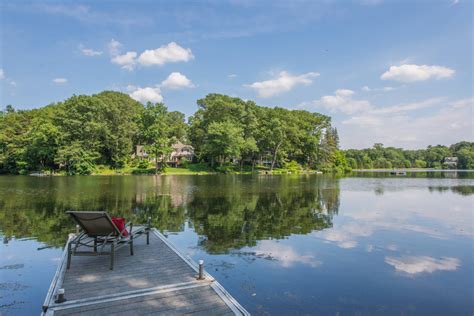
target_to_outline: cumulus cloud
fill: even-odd
[[[289,91],[293,88],[298,85],[309,85],[313,82],[312,78],[320,76],[320,74],[316,72],[311,72],[299,75],[292,75],[285,71],[283,71],[278,74],[277,78],[265,81],[257,82],[252,83],[245,86],[254,90],[257,92],[259,97],[266,98],[278,95],[285,92]]]
[[[473,114],[474,103],[473,99],[466,99],[449,102],[442,98],[435,98],[424,101],[374,109],[368,112],[360,113],[342,121],[343,128],[339,129],[342,148],[366,148],[383,139],[385,146],[393,146],[407,148],[418,148],[425,147],[430,144],[448,144],[453,143],[461,139],[469,141],[474,140],[473,127],[474,129]],[[417,111],[434,106],[435,110],[419,115],[412,115],[411,112]]]
[[[383,80],[394,80],[396,81],[410,83],[410,82],[423,81],[430,79],[438,79],[449,78],[453,76],[455,72],[454,70],[446,67],[435,65],[430,66],[426,65],[404,64],[399,66],[391,66],[388,71],[383,73],[380,78]]]
[[[453,271],[457,269],[461,264],[459,259],[450,257],[443,257],[439,259],[427,256],[406,256],[402,257],[386,257],[385,260],[386,263],[394,267],[396,271],[403,272],[408,274],[413,275],[421,273],[432,273],[436,271]]]
[[[96,51],[92,49],[88,48],[86,48],[81,44],[80,46],[79,44],[79,49],[83,55],[92,57],[97,56],[103,55],[101,54],[104,52],[100,51]]]
[[[118,41],[114,39],[113,39],[108,43],[107,47],[110,55],[115,56],[119,54],[122,47],[122,44]]]
[[[146,66],[157,65],[162,65],[167,63],[176,62],[187,62],[194,59],[191,49],[182,47],[175,42],[171,42],[156,49],[146,50],[139,55],[138,62],[142,65]]]
[[[161,95],[161,91],[159,87],[145,87],[143,88],[131,86],[129,84],[128,88],[135,89],[129,95],[131,96],[130,97],[139,102],[143,103],[150,102],[155,103],[159,103],[163,101],[163,96]]]
[[[194,87],[194,84],[184,75],[178,72],[172,72],[163,82],[162,80],[161,86],[165,88],[174,89],[190,88]]]
[[[134,69],[136,62],[137,53],[133,51],[131,51],[121,55],[117,55],[111,59],[111,62],[121,66],[122,69],[125,69],[130,71]]]
[[[65,84],[69,81],[65,78],[56,78],[51,81],[55,84]]]
[[[373,108],[369,101],[365,100],[357,100],[352,97],[356,93],[352,90],[346,89],[337,89],[334,95],[329,95],[321,97],[319,100],[315,100],[311,102],[306,102],[301,104],[300,106],[305,107],[311,106],[324,108],[333,113],[337,112],[341,112],[347,114],[352,114],[367,111]]]
[[[440,97],[413,102],[381,107],[377,106],[366,100],[359,100],[354,97],[354,91],[346,89],[338,89],[334,95],[324,96],[316,100],[301,103],[299,107],[306,108],[311,110],[315,108],[324,109],[332,113],[342,113],[349,116],[339,120],[339,132],[341,139],[341,148],[367,148],[378,142],[383,141],[384,145],[413,149],[425,147],[431,144],[450,144],[461,140],[474,141],[474,121],[473,117],[474,99],[451,100]]]

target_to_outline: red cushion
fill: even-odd
[[[123,236],[127,236],[128,235],[128,231],[125,228],[125,223],[126,225],[125,218],[117,217],[111,217],[112,221],[118,229],[120,231],[121,231]]]

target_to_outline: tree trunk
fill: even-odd
[[[281,144],[281,141],[276,147],[273,154],[271,165],[270,171],[272,171],[274,167],[274,163],[275,164],[278,151],[279,148]]]
[[[155,156],[155,174],[158,174],[159,166],[158,151],[156,151]]]

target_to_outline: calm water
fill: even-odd
[[[473,247],[474,223],[474,178],[472,173],[452,173],[409,174],[405,177],[391,177],[385,174],[360,173],[351,177],[339,178],[312,175],[294,176],[160,176],[68,177],[41,178],[1,176],[0,182],[0,315],[19,315],[38,314],[56,267],[67,234],[75,229],[73,222],[63,213],[67,210],[106,210],[112,214],[143,221],[149,216],[177,247],[195,260],[204,259],[208,271],[253,314],[291,315],[295,314],[342,315],[392,314],[397,315],[472,315],[474,311],[474,251]]]

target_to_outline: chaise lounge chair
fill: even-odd
[[[72,255],[85,256],[110,255],[110,270],[114,270],[115,251],[120,248],[128,244],[130,247],[130,255],[134,255],[133,248],[133,240],[142,235],[146,235],[146,241],[149,245],[149,236],[151,228],[150,217],[146,226],[140,226],[134,227],[131,222],[127,223],[121,232],[106,212],[81,212],[67,211],[82,229],[80,233],[68,242],[68,246],[67,269],[70,269]],[[93,251],[78,251],[81,247],[93,248]],[[111,251],[104,251],[104,248],[109,245]]]

